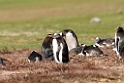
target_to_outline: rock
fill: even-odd
[[[118,14],[122,14],[123,13],[122,9],[119,9],[115,12]]]
[[[100,23],[101,21],[101,19],[97,17],[93,17],[90,21],[92,23]]]

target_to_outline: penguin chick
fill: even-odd
[[[93,40],[95,41],[95,45],[99,46],[97,47],[106,48],[113,48],[113,46],[112,46],[115,41],[114,39],[110,38],[106,38],[102,39],[98,37],[97,37]]]
[[[95,55],[102,56],[107,56],[107,54],[104,54],[102,50],[100,50],[96,45],[92,45],[90,46],[84,46],[83,54],[86,56],[97,56]]]
[[[31,51],[33,52],[29,55],[28,60],[30,62],[37,62],[42,60],[42,56],[38,53],[35,51]]]
[[[46,60],[54,61],[53,52],[52,39],[53,41],[53,34],[48,34],[44,40],[41,47],[41,54],[43,59]]]
[[[81,44],[81,46],[74,48],[69,51],[69,56],[78,55],[84,56],[84,54],[82,52],[84,48],[85,44]]]

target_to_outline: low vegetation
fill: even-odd
[[[96,0],[92,1],[83,0],[65,0],[61,1],[53,0],[49,1],[41,0],[43,1],[35,0],[36,1],[30,0],[23,1],[19,0],[20,1],[12,0],[11,2],[8,0],[1,0],[0,3],[0,14],[0,49],[2,49],[6,47],[11,50],[13,50],[13,48],[21,49],[25,48],[36,49],[41,47],[41,44],[43,40],[47,34],[52,33],[59,32],[64,29],[69,29],[67,28],[74,30],[78,37],[80,43],[91,44],[95,43],[89,39],[96,37],[106,38],[107,37],[114,38],[115,29],[118,25],[123,27],[123,15],[123,8],[124,8],[123,4],[124,0],[115,0],[113,1],[109,0],[100,1]],[[90,20],[94,17],[98,17],[101,19],[101,23],[91,23]],[[122,13],[117,13],[117,11],[119,11]]]
[[[35,63],[29,63],[27,60],[27,58],[31,52],[31,50],[30,49],[16,50],[14,52],[8,51],[4,49],[0,52],[1,56],[4,60],[4,64],[5,62],[6,66],[1,66],[0,71],[0,82],[5,83],[27,83],[32,83],[30,82],[37,83],[76,83],[74,82],[83,83],[96,83],[100,82],[102,83],[106,82],[115,83],[123,83],[124,78],[124,74],[123,67],[124,69],[123,63],[124,65],[124,59],[119,59],[113,50],[109,49],[108,50],[104,49],[102,49],[106,54],[110,54],[107,56],[95,56],[89,57],[74,55],[76,56],[70,56],[70,62],[67,64],[59,64],[55,62],[47,61],[42,61]],[[40,49],[37,49],[38,52],[40,52]]]

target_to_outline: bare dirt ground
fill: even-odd
[[[27,49],[18,50],[10,51],[6,50],[8,49],[4,49],[0,51],[0,58],[1,56],[4,60],[4,64],[5,62],[6,66],[1,66],[0,64],[0,83],[123,83],[124,81],[124,59],[119,59],[113,50],[109,49],[101,49],[109,56],[96,56],[92,57],[80,56],[76,55],[74,56],[70,56],[70,62],[67,64],[57,64],[56,62],[46,61],[42,61],[35,63],[29,63],[27,59],[27,58],[32,51],[33,50]],[[37,50],[40,54],[40,49],[38,49]]]

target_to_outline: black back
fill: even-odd
[[[69,55],[77,55],[81,53],[82,49],[81,45],[80,47],[78,47],[74,48],[69,51]]]
[[[41,53],[44,60],[54,60],[53,54],[53,50],[52,43],[53,37],[52,39],[53,34],[48,34],[44,40],[41,47]]]

